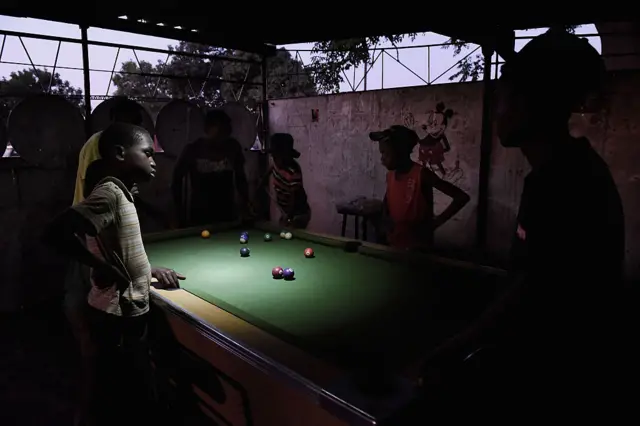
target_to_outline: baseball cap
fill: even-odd
[[[372,141],[380,142],[381,141],[387,141],[393,144],[403,144],[408,148],[412,148],[419,142],[419,138],[416,132],[402,125],[394,125],[386,129],[370,133],[369,136]]]
[[[269,149],[266,150],[267,153],[276,154],[280,154],[289,155],[294,158],[299,158],[301,153],[294,149],[294,139],[290,134],[286,133],[276,133],[271,136]]]

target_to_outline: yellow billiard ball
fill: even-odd
[[[207,230],[203,230],[201,233],[202,238],[209,238],[210,236],[210,232]]]

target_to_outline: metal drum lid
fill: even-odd
[[[230,117],[232,125],[232,135],[240,144],[244,150],[248,150],[252,148],[256,142],[257,130],[257,124],[256,116],[252,113],[242,104],[235,102],[227,102],[221,109]]]
[[[186,145],[196,140],[204,135],[204,116],[202,111],[197,105],[185,100],[175,99],[165,105],[160,111],[157,117],[156,124],[156,135],[159,144],[165,152],[172,157],[178,157]]]
[[[7,130],[4,122],[0,121],[0,152],[5,153],[7,149],[8,145]]]
[[[30,164],[45,167],[65,167],[70,155],[77,153],[85,142],[84,119],[79,109],[60,96],[48,95],[35,95],[24,99],[12,110],[9,117],[7,133],[8,139],[21,157]]]
[[[121,98],[111,98],[99,104],[93,111],[91,115],[92,119],[91,123],[92,129],[92,133],[96,133],[105,130],[111,123],[111,115],[110,113],[113,106],[118,102],[122,100]],[[143,118],[142,126],[153,136],[155,132],[153,120],[148,111],[140,104],[142,111],[142,120]]]

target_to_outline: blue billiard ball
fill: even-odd
[[[250,253],[250,252],[249,248],[245,247],[244,247],[240,249],[240,253],[242,257],[248,257]]]
[[[283,272],[283,276],[285,280],[290,280],[294,278],[294,270],[291,268],[285,268]]]

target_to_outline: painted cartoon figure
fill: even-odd
[[[444,178],[446,171],[443,165],[445,152],[450,152],[451,148],[445,133],[449,120],[454,114],[453,110],[449,109],[445,109],[445,104],[441,102],[436,105],[436,109],[430,113],[426,124],[422,125],[422,129],[426,131],[427,135],[419,141],[419,161],[425,167],[430,166],[431,168],[435,167],[441,174]]]

